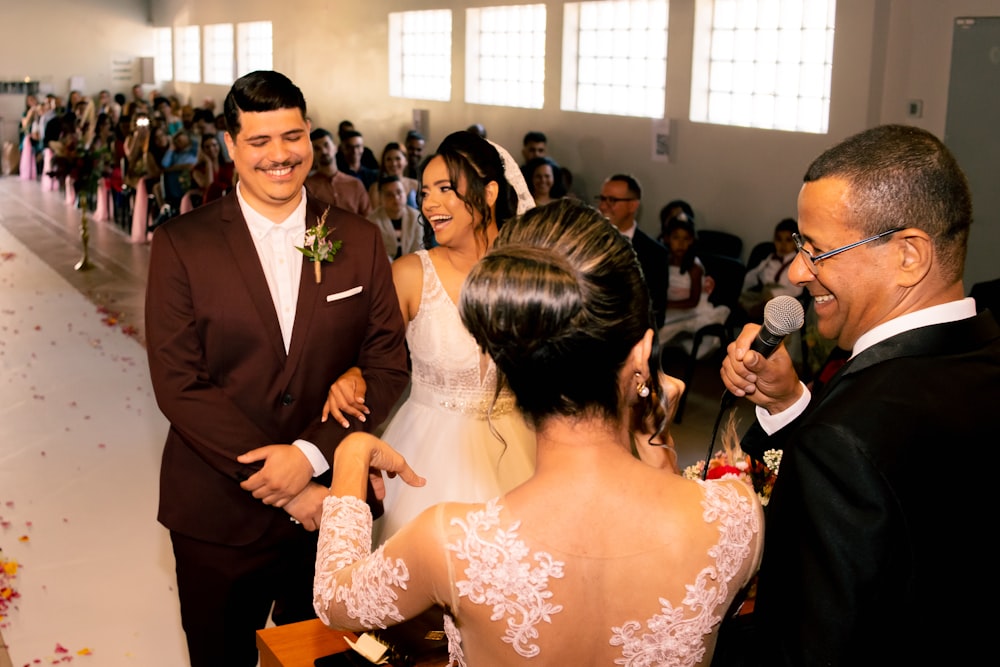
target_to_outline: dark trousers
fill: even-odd
[[[253,667],[257,664],[256,631],[265,627],[269,613],[276,626],[315,618],[312,602],[312,590],[316,555],[317,533],[307,531],[278,514],[269,530],[257,542],[241,546],[220,545],[193,539],[172,531],[171,536],[175,558],[182,623],[185,632],[192,667]]]

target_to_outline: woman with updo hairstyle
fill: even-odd
[[[447,501],[482,502],[527,480],[535,466],[534,435],[516,408],[509,390],[498,391],[495,366],[461,323],[457,306],[466,276],[492,245],[501,226],[518,213],[519,189],[532,202],[518,167],[504,149],[468,131],[459,131],[447,136],[421,168],[420,218],[437,242],[393,261],[392,274],[404,321],[412,370],[410,392],[386,426],[382,438],[422,470],[428,484],[417,490],[396,479],[387,479],[383,517],[376,527],[376,542],[384,541],[431,504]],[[349,402],[358,393],[354,385],[338,382],[332,387],[325,411],[346,425],[351,415],[365,414],[363,404]]]
[[[518,487],[482,503],[443,503],[428,509],[370,554],[371,513],[363,499],[370,466],[390,472],[419,491],[423,472],[374,435],[350,434],[335,452],[330,496],[323,501],[313,602],[320,619],[334,627],[357,631],[398,623],[435,607],[442,608],[451,664],[472,666],[553,665],[707,665],[711,662],[720,622],[739,591],[756,571],[761,558],[763,518],[760,502],[750,485],[737,479],[691,480],[639,460],[631,453],[632,418],[638,406],[655,401],[653,367],[654,335],[649,300],[639,263],[627,240],[595,209],[569,199],[536,208],[504,225],[493,248],[468,275],[459,302],[462,319],[478,344],[490,355],[537,435],[537,465],[534,474]],[[663,385],[668,403],[679,396],[678,381]]]

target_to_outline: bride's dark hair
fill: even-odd
[[[482,349],[492,357],[526,417],[535,425],[552,415],[581,416],[591,414],[619,421],[624,400],[619,391],[619,374],[632,348],[653,325],[648,291],[632,246],[597,210],[578,201],[565,199],[533,209],[504,225],[490,252],[475,266],[462,287],[459,309],[464,323]]]
[[[517,212],[517,194],[505,177],[503,160],[498,152],[488,141],[476,134],[463,130],[448,135],[441,143],[433,155],[426,158],[421,164],[420,178],[422,184],[423,172],[430,160],[438,156],[443,158],[447,166],[452,187],[456,195],[465,205],[470,214],[481,217],[477,232],[486,241],[486,229],[494,217],[498,229]],[[433,229],[424,217],[422,211],[422,194],[418,194],[418,206],[421,210],[420,220],[423,227],[424,247],[429,248],[434,246]],[[485,188],[491,180],[498,184],[498,194],[493,212],[487,202]],[[462,176],[466,182],[464,192],[458,188]]]

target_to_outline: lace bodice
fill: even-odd
[[[484,416],[492,403],[496,382],[496,368],[492,361],[482,355],[473,337],[463,326],[457,307],[448,295],[437,274],[426,249],[416,253],[420,258],[423,270],[423,283],[420,306],[416,315],[408,325],[406,337],[412,362],[411,397],[415,400],[429,403],[437,407]],[[513,397],[506,392],[494,407],[494,415],[506,413],[513,407]],[[486,363],[486,372],[482,374],[481,359]]]
[[[317,558],[314,600],[317,614],[326,623],[355,630],[384,626],[415,615],[435,603],[452,611],[444,620],[453,665],[506,665],[537,657],[545,664],[613,664],[641,667],[660,665],[692,666],[702,664],[723,615],[736,593],[756,569],[760,555],[761,508],[752,491],[736,479],[700,483],[701,521],[682,528],[684,548],[679,551],[676,541],[636,536],[611,562],[602,554],[559,552],[546,547],[545,539],[522,530],[521,521],[507,512],[497,498],[483,505],[439,505],[422,515],[395,538],[369,555],[371,516],[367,504],[355,498],[325,498]],[[646,585],[635,586],[638,575]]]

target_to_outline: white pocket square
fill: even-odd
[[[326,302],[332,302],[353,296],[362,292],[363,287],[360,285],[348,290],[328,295],[326,298]]]

